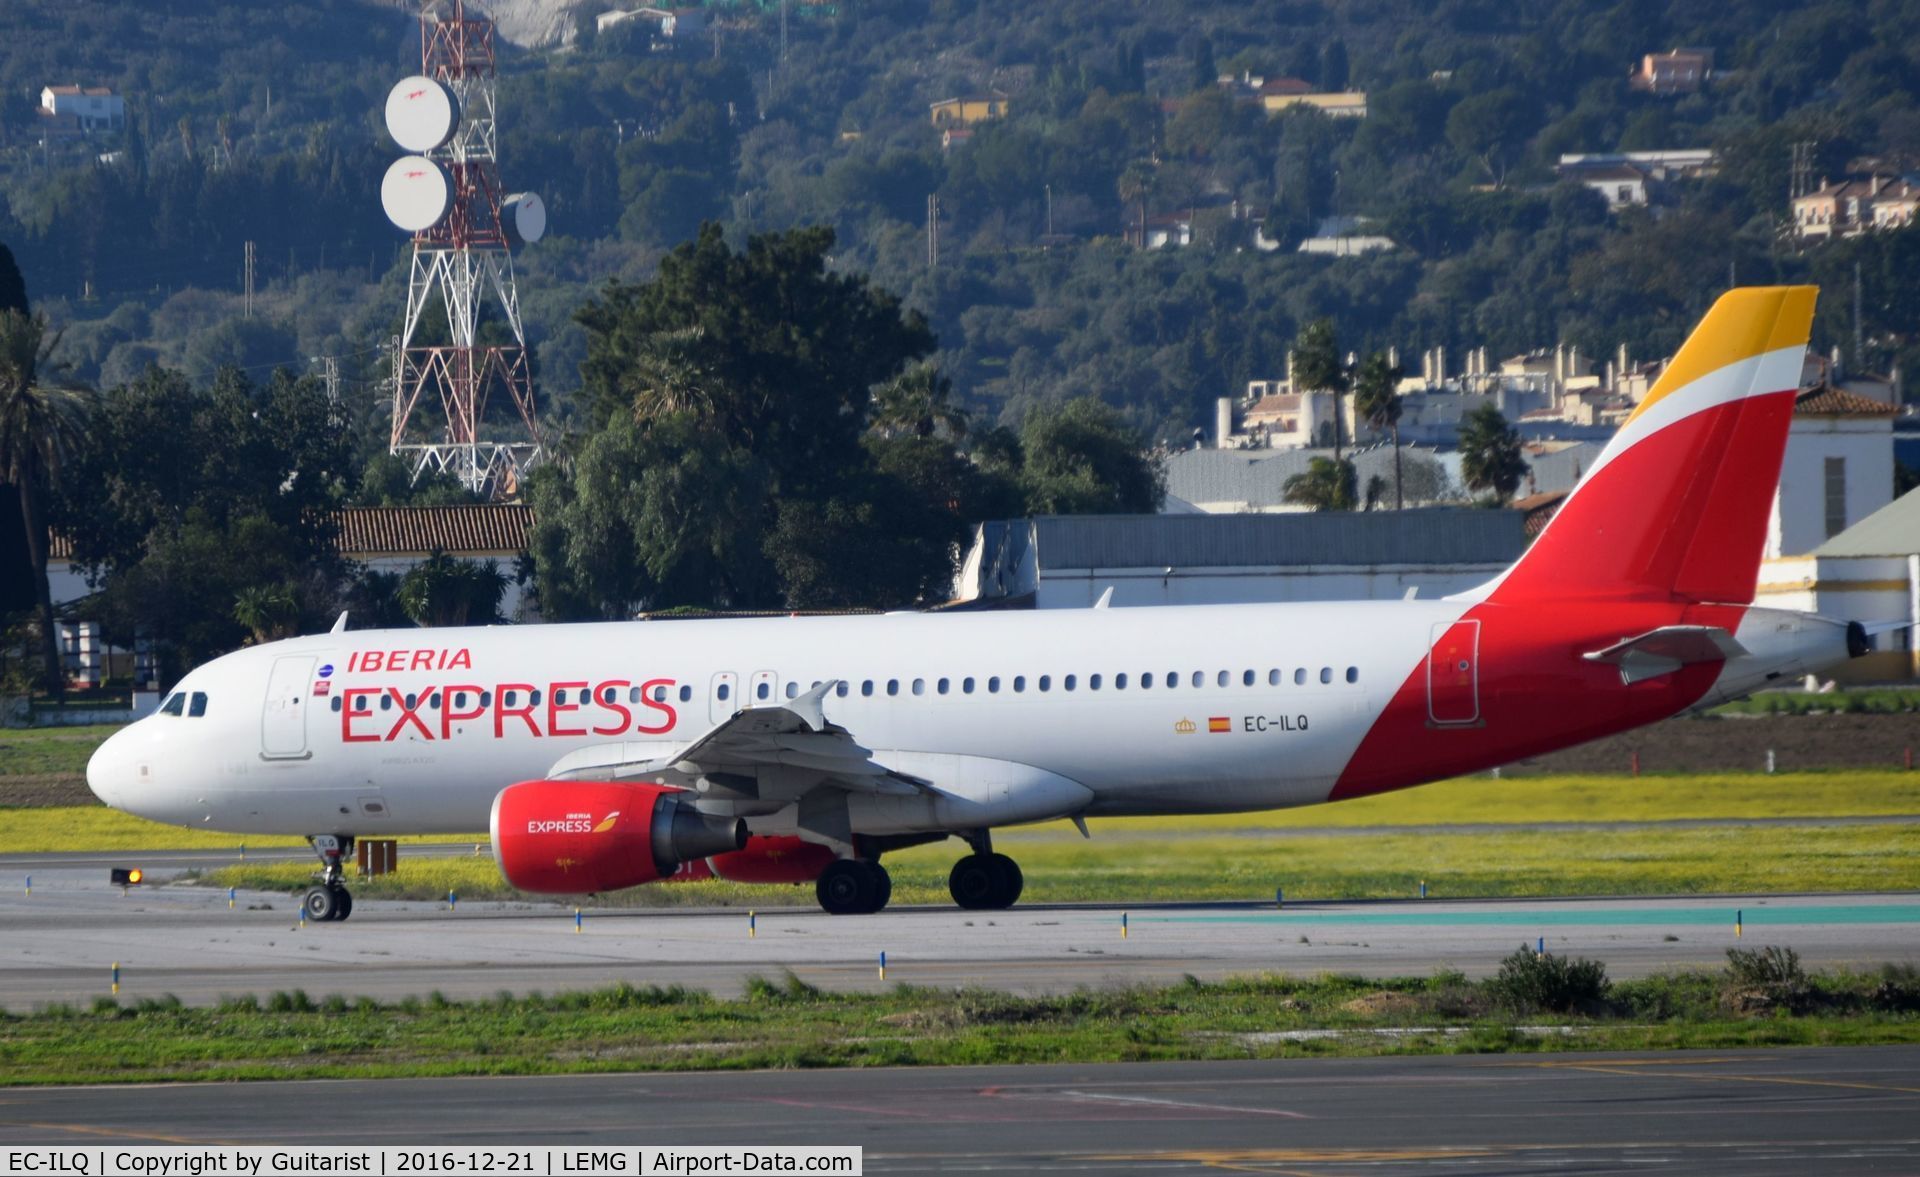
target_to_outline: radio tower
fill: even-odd
[[[543,453],[510,251],[512,243],[535,241],[545,230],[544,208],[534,194],[505,195],[497,173],[495,26],[490,18],[469,15],[465,0],[448,0],[421,15],[422,75],[397,83],[387,100],[387,127],[397,143],[412,153],[392,165],[381,188],[389,219],[414,235],[404,326],[393,359],[390,453],[408,458],[415,479],[427,471],[450,473],[477,494],[499,497],[515,493],[522,473],[539,462]],[[481,302],[491,292],[513,336],[511,344],[483,345],[477,335]],[[504,386],[519,419],[518,427],[483,431],[487,403],[496,386]],[[421,346],[416,339],[429,305],[439,303],[449,337],[444,344]],[[437,398],[442,420],[417,420]]]

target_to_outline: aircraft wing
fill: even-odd
[[[560,759],[549,772],[550,779],[616,780],[640,777],[686,787],[703,778],[735,795],[767,800],[798,797],[822,785],[852,792],[911,796],[931,787],[928,781],[883,767],[845,728],[824,719],[823,699],[838,683],[830,680],[789,701],[742,709],[679,748],[663,748],[657,743],[612,743],[580,749]]]
[[[1731,633],[1720,627],[1692,625],[1675,625],[1661,627],[1583,655],[1585,660],[1616,665],[1624,684],[1631,684],[1674,672],[1686,664],[1729,660],[1749,653]]]

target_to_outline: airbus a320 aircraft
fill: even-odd
[[[992,849],[991,830],[1018,823],[1106,816],[1252,811],[1341,800],[1469,773],[1636,727],[1866,652],[1859,625],[1750,606],[1816,298],[1812,287],[1738,289],[1723,295],[1528,552],[1488,585],[1436,600],[598,624],[328,633],[246,648],[190,672],[155,714],[111,737],[89,762],[88,784],[108,804],[158,821],[229,832],[307,834],[324,867],[304,901],[311,919],[344,919],[352,909],[341,866],[356,837],[471,831],[486,820],[502,874],[523,891],[591,894],[661,880],[689,865],[738,881],[813,882],[829,913],[876,912],[889,898],[886,852],[956,836],[972,849],[951,870],[951,896],[964,908],[1007,908],[1022,892],[1020,868]]]

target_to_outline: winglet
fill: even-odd
[[[823,702],[828,692],[838,686],[840,680],[827,680],[781,705],[799,716],[807,725],[811,731],[818,732],[825,730]]]

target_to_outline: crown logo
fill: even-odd
[[[1182,718],[1175,723],[1174,728],[1176,734],[1193,734],[1197,729],[1196,723],[1186,718]]]

